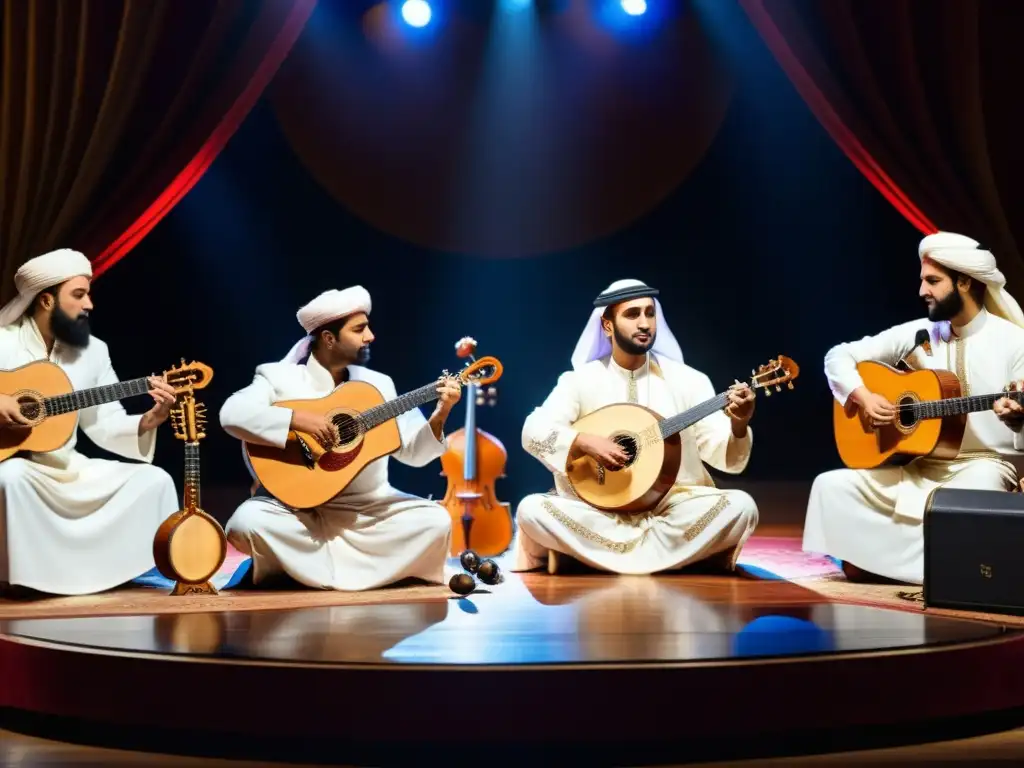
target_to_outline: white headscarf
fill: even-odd
[[[281,361],[287,363],[298,363],[308,355],[313,338],[312,333],[326,324],[358,312],[371,313],[371,299],[369,293],[361,286],[353,286],[340,291],[335,289],[322,293],[300,309],[296,316],[299,323],[306,332],[306,336],[298,341]]]
[[[578,341],[571,358],[573,368],[578,370],[593,360],[609,355],[612,350],[610,339],[604,334],[601,319],[607,305],[645,297],[657,297],[658,291],[635,279],[624,279],[611,283],[594,301],[595,307]],[[656,339],[651,351],[660,356],[683,362],[683,356],[680,346],[667,323],[659,300],[654,298],[656,317]]]
[[[69,249],[60,249],[36,257],[28,261],[17,270],[14,280],[19,294],[0,310],[0,327],[5,327],[14,323],[25,313],[32,301],[40,292],[78,276],[92,277],[93,273],[91,263],[82,253]]]
[[[983,306],[991,313],[999,316],[1019,326],[1024,328],[1024,313],[1016,301],[1004,288],[1006,281],[1004,276],[997,267],[994,255],[989,251],[978,248],[978,242],[966,236],[947,232],[938,232],[924,237],[919,246],[919,256],[922,260],[925,256],[949,269],[962,273],[985,284],[987,288]]]

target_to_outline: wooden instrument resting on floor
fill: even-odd
[[[487,385],[501,378],[502,364],[494,357],[483,357],[453,376],[446,372],[436,381],[386,402],[377,387],[362,381],[347,381],[324,398],[280,401],[275,406],[325,415],[334,427],[335,438],[330,445],[323,445],[311,435],[290,430],[284,449],[247,442],[243,444],[249,464],[262,486],[285,505],[300,509],[312,508],[325,503],[343,491],[368,464],[401,448],[401,437],[395,418],[414,408],[437,399],[440,382],[446,380],[463,384],[469,381]]]
[[[605,436],[618,444],[627,455],[627,463],[619,469],[607,468],[588,455],[580,457],[568,464],[567,477],[577,496],[588,504],[599,509],[621,513],[640,513],[654,508],[675,484],[681,462],[682,446],[679,433],[710,415],[726,407],[728,391],[724,392],[676,416],[664,418],[645,406],[625,403],[609,405],[591,412],[574,423],[572,429],[578,432]],[[773,385],[780,392],[782,383],[793,389],[792,381],[799,376],[799,367],[789,358],[781,356],[753,372],[749,384],[753,390],[764,389],[767,397]]]
[[[901,464],[922,456],[944,459],[954,459],[959,453],[969,413],[987,411],[1002,397],[1011,397],[1022,403],[1022,394],[1015,385],[1008,386],[1003,392],[963,397],[959,378],[951,371],[925,369],[903,373],[884,363],[866,361],[858,364],[857,369],[867,389],[884,397],[897,407],[897,420],[892,424],[875,428],[859,407],[849,399],[844,407],[834,400],[833,407],[834,438],[841,459],[848,468],[863,469],[889,464]]]
[[[0,429],[0,462],[21,451],[44,453],[59,449],[71,439],[77,426],[77,410],[149,393],[150,386],[146,377],[75,391],[68,376],[57,364],[45,360],[33,362],[10,371],[0,371],[0,392],[14,396],[19,403],[22,415],[32,423],[28,426],[19,426]],[[210,366],[194,361],[187,363],[182,359],[181,364],[164,372],[167,381],[177,393],[205,388],[214,375]]]
[[[185,442],[183,508],[173,514],[160,526],[154,539],[153,552],[157,568],[164,577],[176,582],[172,595],[196,593],[218,593],[209,580],[217,573],[226,558],[227,548],[225,533],[219,523],[202,509],[200,497],[200,440],[205,437],[205,405],[197,403],[192,392],[181,397],[170,414],[175,437]]]
[[[505,477],[507,452],[500,440],[476,426],[476,407],[485,404],[493,406],[496,400],[495,387],[483,388],[473,381],[468,381],[465,395],[465,425],[448,436],[449,449],[441,458],[442,474],[448,478],[448,484],[442,504],[449,512],[452,522],[451,555],[458,556],[468,548],[485,557],[493,557],[506,551],[512,543],[513,525],[510,503],[497,500],[494,488],[496,479]],[[477,341],[465,336],[456,345],[457,356],[473,359]]]

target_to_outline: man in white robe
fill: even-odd
[[[611,284],[594,302],[595,308],[572,357],[573,370],[563,373],[544,403],[527,416],[521,435],[524,448],[554,474],[554,492],[526,496],[517,507],[518,532],[513,555],[513,569],[523,571],[546,566],[551,574],[575,560],[596,569],[623,574],[646,574],[680,568],[717,556],[725,570],[733,570],[741,549],[759,521],[755,501],[743,491],[717,489],[702,461],[728,474],[742,473],[749,460],[753,436],[748,424],[753,413],[754,393],[745,383],[730,388],[728,414],[720,410],[682,432],[682,458],[675,485],[655,508],[643,514],[617,514],[596,509],[576,497],[565,475],[569,462],[583,453],[608,466],[620,466],[626,455],[613,441],[576,432],[571,425],[583,416],[612,403],[639,403],[667,419],[716,395],[708,376],[685,364],[679,346],[665,322],[656,290],[636,280],[621,280]]]
[[[876,361],[895,366],[902,360],[912,369],[945,369],[958,375],[964,395],[997,394],[1012,382],[1024,380],[1024,315],[1015,300],[1004,290],[1005,280],[990,252],[978,248],[978,241],[958,234],[941,232],[925,237],[919,246],[921,294],[928,307],[928,318],[904,323],[872,336],[836,346],[825,355],[825,372],[832,392],[841,405],[851,399],[878,425],[893,423],[897,409],[882,396],[867,391],[856,367],[859,362]],[[921,457],[904,466],[887,466],[866,470],[837,469],[816,477],[809,498],[803,541],[804,551],[828,554],[841,561],[848,577],[855,580],[887,580],[915,584],[923,583],[923,521],[930,493],[940,487],[1011,491],[1018,487],[1017,457],[1023,447],[1019,404],[1005,398],[997,400],[993,410],[969,414],[959,455],[953,461]],[[923,330],[929,344],[918,344],[917,337]]]
[[[179,507],[174,481],[166,472],[152,465],[157,427],[167,419],[175,398],[174,390],[162,379],[150,378],[154,407],[143,415],[129,415],[118,401],[80,410],[78,424],[89,438],[101,448],[138,463],[90,458],[76,451],[77,429],[63,447],[47,453],[19,454],[0,463],[0,584],[54,594],[69,595],[96,593],[122,584],[154,568],[153,541],[159,525]],[[14,276],[19,295],[0,310],[0,368],[9,370],[43,359],[62,367],[76,390],[118,383],[106,344],[89,333],[91,264],[83,254],[65,248],[27,261]],[[15,429],[26,422],[11,392],[0,393],[0,429]]]
[[[319,508],[294,510],[261,491],[241,504],[229,520],[225,532],[234,546],[251,557],[253,585],[282,576],[312,588],[357,591],[378,588],[409,578],[442,584],[451,535],[450,515],[439,504],[399,491],[389,483],[387,455],[367,465],[341,493]],[[323,417],[274,405],[281,400],[324,398],[347,381],[365,381],[378,389],[386,401],[398,397],[392,378],[364,366],[374,335],[369,331],[370,295],[359,285],[342,291],[327,291],[298,311],[298,321],[307,334],[281,362],[259,365],[252,383],[231,396],[222,407],[219,420],[226,431],[242,441],[284,448],[290,431],[297,429],[331,443],[331,426]],[[439,384],[439,402],[428,421],[417,407],[397,417],[402,446],[392,457],[410,466],[422,467],[448,450],[443,426],[461,391],[457,384]]]

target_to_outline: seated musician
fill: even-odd
[[[979,249],[977,241],[961,235],[942,232],[925,237],[919,245],[921,294],[928,308],[928,318],[901,324],[874,336],[838,345],[825,354],[825,371],[833,394],[841,405],[851,399],[876,426],[895,422],[895,405],[866,389],[856,367],[859,362],[876,361],[895,366],[903,359],[912,368],[945,369],[958,375],[964,395],[999,393],[1010,383],[1024,378],[1024,315],[1015,300],[1004,290],[1005,280],[990,252]],[[929,493],[940,486],[961,488],[1011,491],[1018,487],[1017,469],[1006,457],[1022,451],[1022,409],[1017,403],[1002,397],[990,411],[969,414],[959,456],[950,461],[921,457],[904,466],[888,466],[865,470],[839,469],[819,475],[812,486],[802,544],[806,551],[829,554],[841,561],[849,579],[883,581],[923,584],[923,516]],[[929,345],[917,344],[920,330],[927,331]]]
[[[389,483],[387,455],[369,464],[331,501],[315,509],[292,510],[261,489],[238,507],[225,528],[231,544],[252,558],[252,584],[277,580],[283,576],[311,588],[351,591],[368,590],[411,578],[442,584],[451,535],[450,515],[441,505],[399,491]],[[219,415],[225,430],[242,441],[284,448],[289,430],[299,430],[329,444],[334,438],[333,427],[324,416],[273,405],[276,401],[325,397],[346,381],[365,381],[377,388],[387,401],[398,396],[392,378],[365,367],[374,337],[369,328],[370,295],[358,286],[325,292],[298,311],[297,319],[308,335],[298,342],[282,361],[258,366],[252,383],[229,397]],[[416,408],[397,417],[402,445],[393,457],[410,466],[423,466],[442,455],[448,447],[442,427],[461,394],[459,386],[447,383],[439,386],[440,398],[429,420]]]
[[[565,475],[570,458],[585,454],[610,467],[619,467],[627,456],[611,439],[575,432],[572,423],[606,404],[629,402],[647,406],[665,419],[715,396],[709,377],[683,363],[682,353],[663,316],[656,290],[636,280],[622,280],[612,283],[594,302],[595,308],[572,357],[573,370],[563,373],[547,399],[527,417],[522,434],[523,447],[554,474],[555,491],[525,497],[517,508],[518,532],[514,549],[513,570],[529,570],[545,566],[551,574],[576,561],[595,569],[625,574],[649,574],[710,560],[732,571],[741,549],[759,521],[754,499],[742,491],[717,489],[701,461],[727,473],[741,473],[748,463],[753,435],[748,425],[754,410],[754,392],[745,383],[732,386],[726,411],[715,413],[681,434],[683,452],[676,485],[656,507],[642,514],[620,515],[599,510],[576,498]]]
[[[54,594],[76,595],[100,592],[128,582],[154,567],[153,539],[161,523],[179,507],[175,485],[168,473],[152,465],[157,427],[168,419],[175,397],[173,388],[160,378],[149,379],[154,406],[143,415],[129,415],[118,401],[82,409],[78,414],[78,424],[93,443],[134,463],[87,457],[76,450],[77,427],[66,444],[51,452],[16,455],[0,463],[0,585]],[[29,260],[14,274],[18,295],[0,310],[0,369],[10,370],[44,359],[62,368],[76,390],[118,383],[106,344],[90,334],[89,314],[93,306],[90,296],[91,262],[78,251],[62,249]],[[11,391],[0,394],[0,430],[14,430],[27,423]],[[31,381],[13,388],[32,389]]]

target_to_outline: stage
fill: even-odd
[[[406,586],[355,595],[306,591],[226,590],[219,595],[171,598],[163,590],[136,586],[99,596],[0,601],[0,701],[7,723],[58,724],[66,738],[174,753],[363,764],[486,755],[488,764],[571,756],[593,764],[629,765],[844,750],[875,743],[911,743],[953,735],[955,728],[1001,730],[1024,701],[1024,629],[1016,619],[925,612],[907,591],[890,606],[874,587],[855,593],[830,561],[801,553],[793,530],[769,530],[750,541],[735,576],[694,572],[653,577],[504,572],[504,581],[459,598],[444,586]]]

